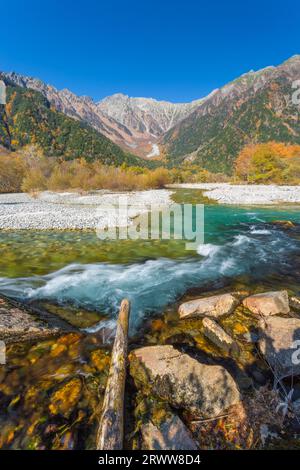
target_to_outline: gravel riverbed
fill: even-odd
[[[177,189],[177,188],[194,189],[204,190],[203,195],[216,201],[222,204],[253,205],[262,205],[286,203],[300,203],[300,186],[288,186],[266,185],[232,185],[228,183],[200,183],[196,184],[179,184],[169,185],[168,188]]]
[[[64,193],[42,192],[36,197],[21,193],[17,194],[0,194],[0,230],[17,230],[21,229],[44,230],[66,230],[70,229],[83,230],[120,226],[127,226],[132,224],[135,217],[148,211],[149,205],[156,208],[163,207],[170,204],[172,191],[166,190],[150,190],[148,191],[124,192],[113,193],[106,191],[99,191],[83,195],[76,193]],[[128,203],[129,211],[126,210],[126,203]],[[115,211],[115,207],[121,208]]]

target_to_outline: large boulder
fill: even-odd
[[[211,318],[205,317],[203,320],[203,332],[205,336],[219,348],[227,353],[227,354],[236,355],[239,353],[239,348],[237,343],[225,332],[223,328],[219,325]]]
[[[171,415],[164,421],[160,424],[156,425],[149,421],[141,426],[142,448],[144,450],[197,450],[198,448],[189,431],[179,417],[175,415]]]
[[[233,312],[239,302],[235,296],[229,293],[223,294],[197,299],[181,304],[179,308],[179,314],[180,318],[200,317],[207,316],[215,318],[218,318],[224,315],[227,315]]]
[[[151,393],[164,400],[176,408],[188,410],[205,417],[213,417],[217,416],[232,405],[240,401],[240,393],[234,380],[224,367],[217,365],[209,365],[201,363],[187,354],[181,352],[170,345],[143,347],[133,351],[130,356],[130,371],[137,387],[143,390],[145,394]]]
[[[286,314],[290,312],[289,301],[288,295],[287,291],[283,290],[284,291],[268,292],[254,295],[250,296],[243,300],[243,305],[254,314],[259,315],[267,316],[279,314]]]
[[[300,374],[300,353],[296,354],[300,349],[300,319],[294,318],[269,317],[259,321],[260,332],[259,347],[261,352],[274,371],[278,378]]]

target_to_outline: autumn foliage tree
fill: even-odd
[[[24,176],[24,167],[22,159],[18,154],[12,156],[0,150],[0,193],[17,192],[21,192],[21,189]]]
[[[300,184],[300,145],[291,145],[283,143],[273,142],[268,142],[254,145],[248,145],[244,147],[238,156],[235,165],[235,176],[239,179],[251,183],[257,183]]]
[[[138,190],[156,188],[162,188],[171,181],[170,172],[165,168],[157,168],[153,170],[143,167],[132,167],[125,164],[119,166],[105,165],[98,160],[90,161],[84,158],[79,158],[75,160],[68,160],[61,158],[50,158],[45,156],[41,147],[35,144],[29,144],[16,152],[0,151],[0,192],[29,192],[34,193],[45,190],[76,190],[83,191],[104,189],[117,190]]]

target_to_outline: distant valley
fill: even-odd
[[[190,103],[177,104],[146,98],[131,98],[121,93],[110,96],[98,102],[94,102],[90,97],[77,95],[66,89],[60,90],[37,79],[20,75],[14,72],[2,74],[5,78],[14,84],[23,88],[31,89],[41,93],[55,109],[70,117],[84,121],[118,145],[138,156],[147,156],[153,152],[153,147],[161,136],[186,117],[199,106],[202,100],[198,100]],[[159,156],[159,150],[154,146],[154,156]]]

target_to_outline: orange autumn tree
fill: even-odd
[[[238,156],[235,163],[235,174],[238,179],[252,183],[273,183],[284,184],[282,183],[296,184],[300,184],[300,145],[294,145],[277,142],[269,142],[265,143],[248,145],[244,147]]]

